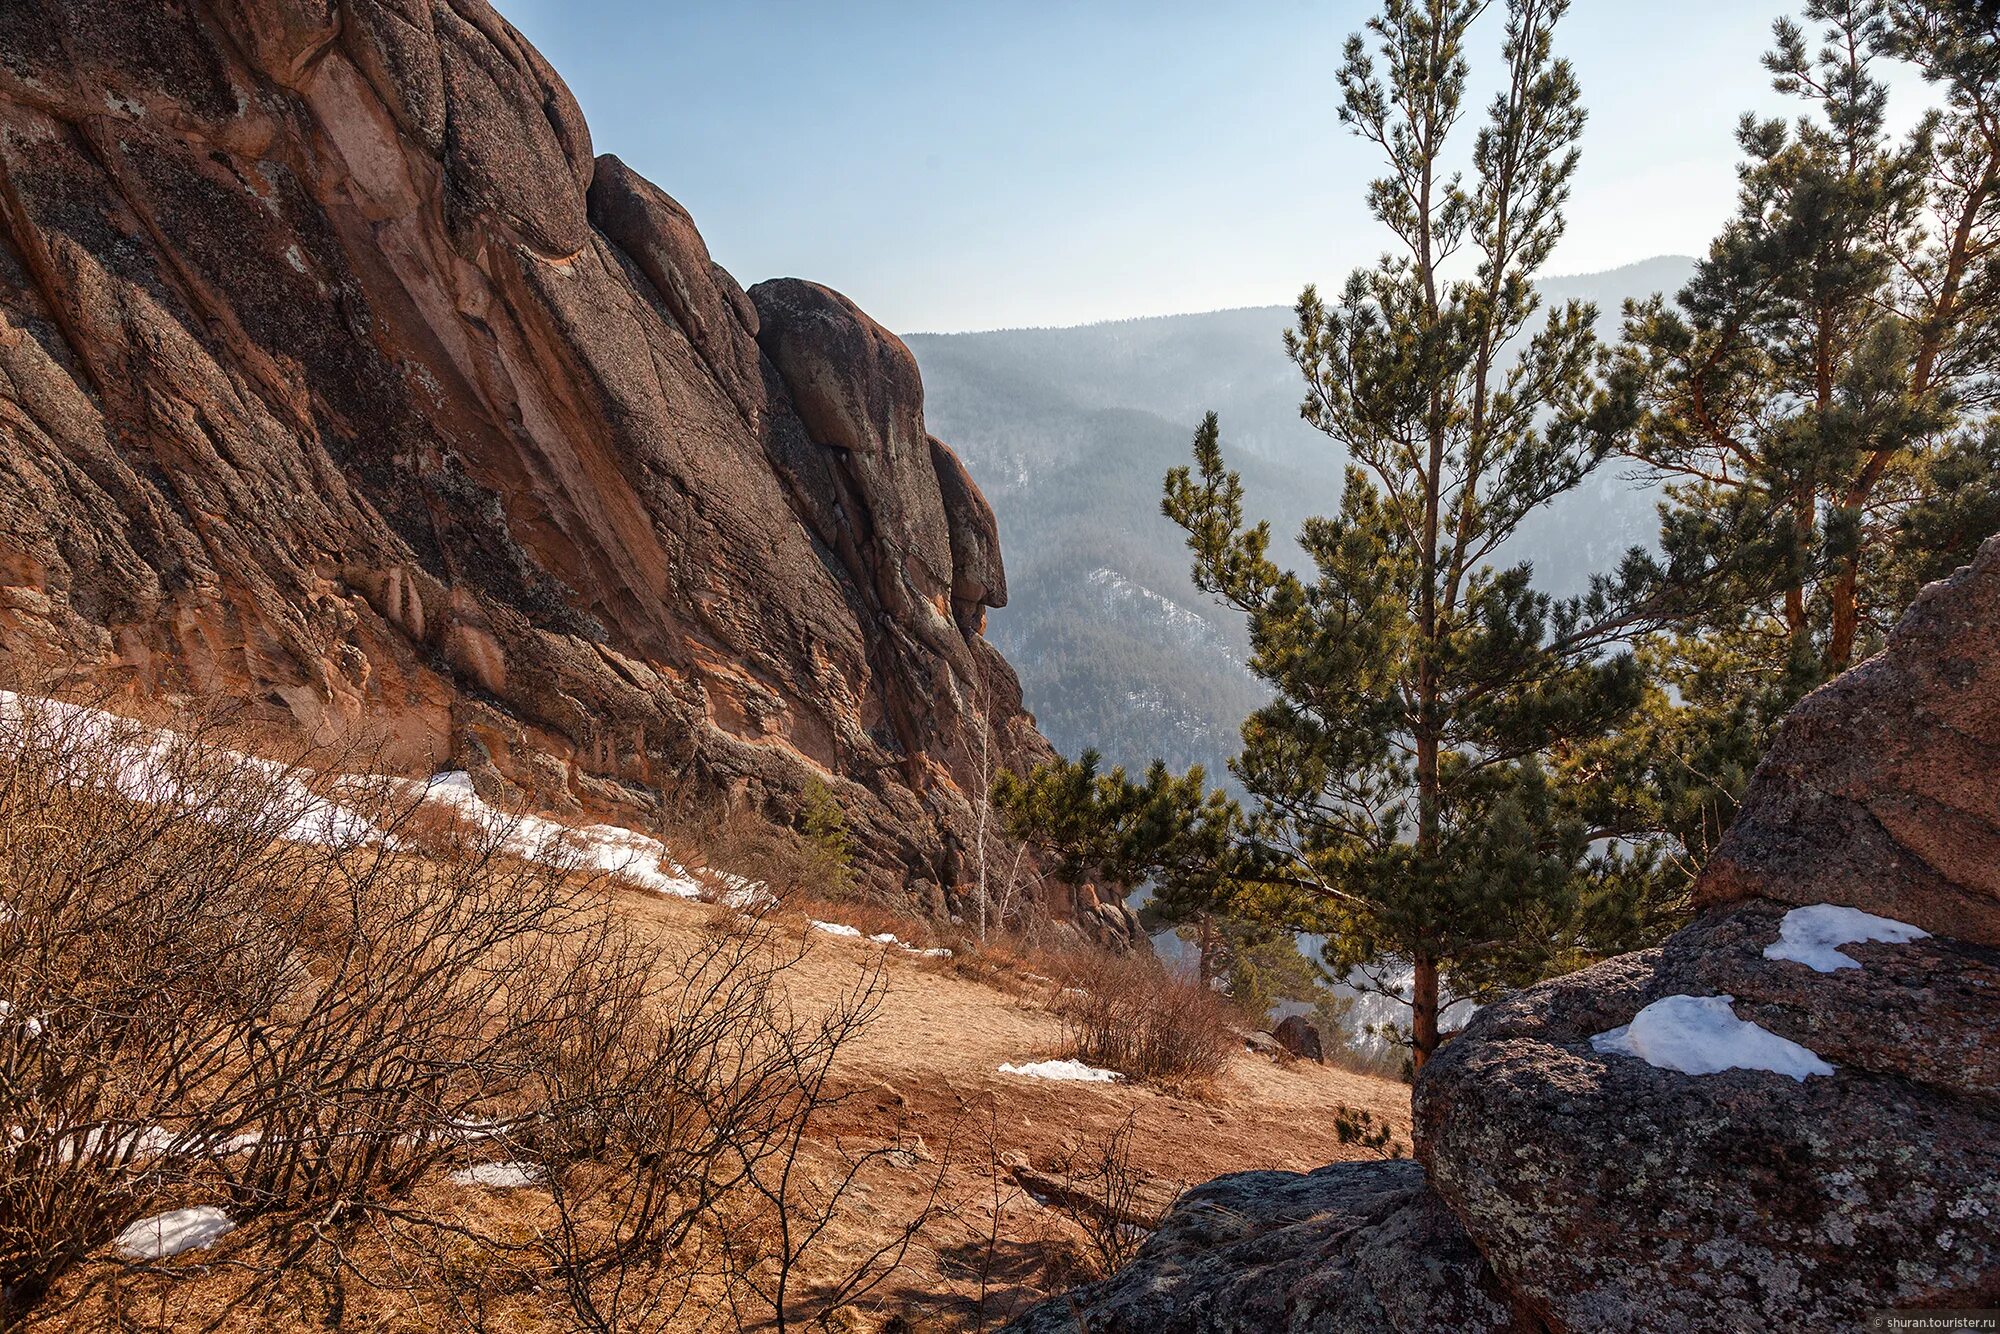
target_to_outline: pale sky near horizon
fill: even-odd
[[[953,0],[694,0],[496,0],[504,13],[544,52],[581,101],[598,152],[614,152],[689,208],[715,257],[746,285],[773,275],[807,277],[843,291],[888,327],[904,332],[1044,325],[1291,302],[1306,280],[1332,285],[1384,247],[1362,198],[1378,162],[1338,124],[1332,76],[1344,38],[1376,10],[1373,0],[1263,0],[1227,5],[1180,0],[1010,0],[996,5]],[[1555,41],[1576,67],[1590,118],[1564,240],[1548,272],[1590,273],[1659,254],[1700,254],[1734,202],[1737,117],[1786,112],[1758,62],[1774,18],[1797,7],[1785,0],[1576,0]],[[1489,13],[1473,41],[1475,104],[1482,110],[1498,73],[1499,21]],[[1922,83],[1897,79],[1897,121],[1913,119]]]

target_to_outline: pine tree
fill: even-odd
[[[1779,682],[1775,709],[1871,650],[1923,581],[1967,558],[1994,507],[1994,480],[1980,471],[1989,443],[1979,425],[2000,398],[2000,45],[1968,11],[1931,0],[1808,0],[1802,12],[1823,38],[1815,51],[1799,22],[1780,19],[1766,63],[1776,88],[1806,103],[1795,124],[1744,118],[1737,137],[1745,155],[1739,208],[1672,308],[1657,299],[1628,309],[1625,360],[1642,387],[1646,412],[1632,455],[1668,484],[1667,549],[1688,563],[1727,571],[1734,586],[1701,629],[1743,655],[1737,698]],[[1887,93],[1878,65],[1892,56],[1913,62],[1945,95],[1901,142],[1887,134]],[[1985,492],[1939,509],[1945,484]]]
[[[1815,50],[1799,22],[1780,19],[1766,63],[1777,89],[1805,103],[1797,122],[1743,120],[1739,208],[1672,306],[1657,299],[1628,307],[1621,363],[1640,391],[1644,411],[1630,453],[1667,487],[1662,544],[1679,567],[1709,571],[1712,586],[1699,614],[1643,651],[1658,682],[1640,721],[1594,761],[1627,769],[1628,797],[1687,850],[1690,872],[1721,833],[1777,721],[1804,693],[1872,650],[1924,582],[1951,571],[2000,523],[2000,434],[1989,423],[2000,394],[2000,52],[1989,23],[1951,0],[1808,0],[1802,15],[1822,36]],[[1882,61],[1914,63],[1942,101],[1900,142],[1889,135]]]
[[[795,826],[805,845],[819,865],[818,874],[826,892],[838,898],[853,886],[853,843],[845,811],[830,787],[821,779],[815,776],[808,779],[803,789],[801,807]]]
[[[1156,761],[1140,781],[1131,780],[1120,766],[1102,774],[1098,753],[1087,750],[1076,762],[1057,760],[1038,766],[1024,777],[1005,770],[996,776],[991,797],[1008,833],[1042,852],[1058,878],[1075,885],[1090,879],[1116,887],[1120,896],[1144,884],[1153,890],[1148,912],[1154,920],[1193,931],[1204,984],[1215,980],[1228,959],[1220,912],[1237,894],[1241,861],[1236,849],[1241,823],[1241,810],[1224,793],[1209,790],[1199,765],[1178,776]]]
[[[1630,396],[1601,380],[1591,307],[1576,302],[1542,313],[1532,280],[1556,245],[1585,117],[1571,67],[1550,50],[1565,0],[1510,0],[1504,28],[1505,83],[1473,141],[1469,183],[1445,166],[1465,111],[1468,33],[1486,5],[1476,0],[1392,0],[1368,27],[1380,51],[1381,71],[1362,36],[1350,39],[1339,77],[1342,121],[1381,151],[1389,168],[1367,197],[1396,247],[1377,267],[1355,272],[1332,303],[1308,286],[1285,344],[1308,385],[1303,412],[1349,459],[1338,515],[1307,522],[1299,541],[1314,565],[1308,578],[1270,561],[1268,527],[1244,525],[1239,478],[1226,469],[1213,414],[1196,434],[1193,466],[1168,475],[1164,512],[1187,531],[1198,586],[1248,616],[1256,671],[1277,697],[1248,721],[1234,770],[1256,805],[1247,829],[1256,867],[1238,882],[1263,915],[1329,934],[1328,961],[1342,967],[1393,958],[1409,965],[1412,1055],[1419,1066],[1437,1046],[1441,986],[1466,991],[1533,977],[1589,945],[1596,927],[1628,918],[1621,906],[1644,878],[1603,849],[1612,831],[1588,822],[1587,779],[1565,757],[1628,719],[1642,697],[1639,665],[1615,645],[1663,609],[1657,568],[1638,551],[1583,598],[1560,603],[1535,589],[1529,567],[1493,565],[1526,518],[1580,482],[1620,441],[1634,414]]]

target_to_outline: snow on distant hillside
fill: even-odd
[[[1265,691],[1242,670],[1249,649],[1239,621],[1193,588],[1183,533],[1159,513],[1163,475],[1188,459],[1190,439],[1203,411],[1219,412],[1226,460],[1243,474],[1247,517],[1272,521],[1274,558],[1300,561],[1293,539],[1303,518],[1337,505],[1343,461],[1332,443],[1300,419],[1301,380],[1281,347],[1292,310],[1275,306],[1054,328],[906,337],[923,370],[928,429],[952,442],[995,508],[1009,571],[1010,605],[989,619],[989,635],[1019,670],[1028,706],[1048,736],[1067,754],[1094,747],[1112,762],[1136,767],[1160,757],[1178,769],[1197,762],[1219,777],[1245,717],[1265,701]],[[1543,586],[1570,594],[1658,531],[1653,498],[1613,463],[1531,523],[1509,558],[1534,560]],[[1681,287],[1693,261],[1669,255],[1598,274],[1549,278],[1540,285],[1547,299],[1595,302],[1600,336],[1615,338],[1622,302]]]

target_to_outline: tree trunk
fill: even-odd
[[[1829,677],[1839,673],[1850,666],[1858,631],[1858,553],[1846,558],[1829,591],[1831,606],[1831,621],[1825,663]]]
[[[1439,976],[1437,960],[1425,955],[1418,955],[1413,962],[1412,1012],[1413,1067],[1420,1072],[1439,1044]]]

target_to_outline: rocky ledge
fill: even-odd
[[[1191,1193],[1125,1274],[1035,1309],[1018,1329],[1274,1331],[1307,1334],[1455,1329],[1523,1329],[1588,1334],[1862,1330],[1876,1309],[2000,1307],[2000,859],[2000,655],[2000,538],[1970,566],[1924,591],[1880,654],[1810,697],[1790,716],[1696,893],[1702,916],[1659,948],[1607,961],[1484,1009],[1424,1070],[1413,1093],[1418,1164],[1332,1167],[1303,1177],[1268,1172],[1221,1179]]]
[[[868,879],[938,907],[963,876],[972,798],[996,767],[1046,755],[1009,668],[980,633],[1006,591],[993,514],[948,446],[926,434],[917,365],[903,344],[836,292],[791,279],[744,289],[713,261],[686,210],[613,156],[593,156],[589,130],[562,79],[484,0],[222,0],[196,5],[103,0],[19,0],[0,7],[0,665],[8,683],[84,685],[138,697],[221,695],[246,703],[250,722],[328,742],[364,741],[405,771],[449,764],[554,811],[621,811],[729,800],[788,815],[810,779],[829,783],[847,809]]]
[[[1425,1183],[1424,1170],[1412,1160],[1332,1165],[1308,1174],[1271,1171],[1226,1175],[1187,1192],[1131,1265],[1111,1279],[1041,1304],[1008,1328],[1027,1334],[1276,1334],[1333,1330],[1348,1334],[1494,1334],[1526,1328],[1461,1227]]]

